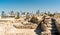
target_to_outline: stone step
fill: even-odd
[[[55,25],[55,23],[53,23],[50,25]]]
[[[51,30],[53,28],[48,28],[48,30]]]
[[[55,25],[55,23],[49,23],[47,24]]]
[[[48,30],[56,30],[56,28],[48,28]]]
[[[56,29],[52,30],[54,29],[50,30],[51,31],[58,31]]]
[[[57,34],[53,34],[51,35],[55,35]]]
[[[58,31],[51,31],[52,34],[56,33]]]
[[[47,27],[52,27],[52,28],[56,26],[54,25],[47,25]]]

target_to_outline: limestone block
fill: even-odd
[[[41,32],[41,35],[51,35],[51,32],[47,31],[43,31],[45,32]]]

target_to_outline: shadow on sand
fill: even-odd
[[[34,31],[35,31],[37,35],[40,35],[41,31],[41,22]]]

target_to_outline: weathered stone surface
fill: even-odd
[[[33,16],[30,21],[34,23],[38,23],[37,24],[41,21],[43,16],[38,16],[40,17],[36,16]]]
[[[8,20],[7,19],[6,20],[4,19],[2,20],[2,19],[0,19],[1,21],[0,21],[0,35],[39,35],[35,33],[38,33],[38,32],[36,32],[35,30],[38,30],[39,31],[40,29],[37,29],[38,25],[39,25],[40,28],[40,25],[39,24],[40,24],[41,21],[43,20],[43,16],[40,15],[34,15],[34,16],[31,16],[26,18],[26,16],[22,16],[19,19],[8,19]],[[51,34],[50,30],[51,30],[52,28],[51,29],[52,25],[51,25],[51,17],[48,16],[45,17],[45,23],[43,22],[41,23],[41,28],[43,31],[41,31],[41,35],[44,35],[45,33],[49,35]],[[57,26],[58,31],[60,32],[60,20],[55,19],[57,20],[56,26]],[[29,21],[31,21],[29,22]],[[59,23],[57,24],[57,23]],[[60,18],[59,18],[60,19]],[[25,19],[26,19],[26,20]],[[3,21],[4,20],[4,21]],[[38,24],[39,23],[39,24]],[[40,33],[40,32],[39,32]]]
[[[59,32],[60,35],[60,18],[59,18],[57,19],[56,20],[56,26]]]

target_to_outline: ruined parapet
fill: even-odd
[[[48,29],[47,25],[46,16],[43,16],[42,19],[43,19],[40,23],[41,27],[41,31],[40,35],[51,35],[51,33]]]
[[[56,26],[59,33],[60,35],[60,18],[56,19]]]
[[[41,30],[42,28],[41,35],[46,35],[44,34],[49,35],[54,35],[58,34],[58,32],[56,28],[55,21],[55,19],[51,18],[48,19],[46,18],[45,17],[41,24]]]

